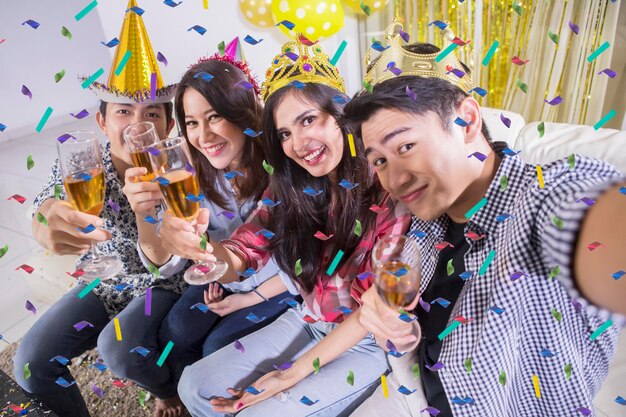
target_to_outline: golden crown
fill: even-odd
[[[428,54],[413,53],[403,47],[406,43],[403,38],[402,25],[396,21],[387,28],[385,36],[387,47],[380,55],[376,61],[371,64],[369,47],[366,56],[366,68],[370,68],[365,75],[365,81],[373,86],[386,80],[400,76],[415,75],[425,77],[436,77],[447,81],[468,92],[474,87],[470,74],[466,73],[453,51],[447,49],[456,47],[450,45],[459,45],[459,41],[447,26],[442,32],[444,46],[439,52]]]
[[[298,35],[296,39],[285,43],[282,47],[281,53],[275,56],[270,67],[266,72],[266,78],[261,87],[261,94],[264,101],[277,90],[291,83],[317,83],[327,85],[345,93],[345,82],[334,65],[330,63],[329,58],[318,44],[313,44],[301,35]]]

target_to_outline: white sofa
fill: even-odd
[[[607,129],[595,130],[591,127],[556,123],[545,123],[545,135],[540,139],[537,128],[538,122],[526,124],[522,116],[516,113],[483,107],[483,115],[493,139],[506,141],[512,149],[521,151],[521,158],[530,163],[541,164],[576,153],[605,160],[626,173],[626,131]],[[75,280],[66,273],[74,271],[75,256],[54,256],[41,248],[28,263],[35,268],[29,283],[35,298],[46,304],[52,304],[68,290]],[[626,397],[623,380],[626,380],[626,331],[623,330],[620,343],[608,377],[596,399],[596,411],[599,416],[626,416],[626,407],[616,403],[615,398],[619,395]],[[508,129],[499,117],[502,112],[512,123]]]

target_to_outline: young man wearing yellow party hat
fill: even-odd
[[[364,293],[360,322],[377,337],[382,347],[390,340],[399,352],[408,352],[400,358],[390,357],[393,372],[387,377],[390,398],[385,399],[379,390],[356,411],[353,417],[402,416],[556,416],[593,413],[593,398],[606,375],[625,316],[626,283],[609,279],[623,268],[626,248],[626,181],[619,171],[604,162],[576,155],[538,167],[525,163],[503,142],[492,142],[477,102],[471,97],[472,81],[468,70],[455,57],[428,43],[404,44],[400,25],[394,24],[388,30],[389,47],[369,66],[365,79],[374,89],[359,94],[345,107],[345,120],[363,142],[368,160],[373,165],[384,188],[413,211],[413,220],[408,235],[416,240],[421,255],[419,297],[404,308],[417,314],[417,320],[386,305],[375,290]],[[444,51],[456,40],[447,29],[444,33]],[[603,245],[603,252],[590,252],[600,241]],[[420,397],[421,385],[426,397]]]
[[[49,181],[34,202],[37,210],[33,219],[33,233],[39,243],[54,253],[81,255],[79,262],[92,256],[88,251],[92,241],[101,242],[100,251],[105,255],[116,255],[122,260],[122,270],[102,282],[85,295],[86,283],[80,283],[50,308],[32,327],[21,342],[14,360],[16,378],[22,387],[62,417],[89,417],[86,404],[67,367],[67,361],[96,346],[105,363],[114,373],[132,379],[135,374],[152,383],[145,387],[163,400],[157,402],[157,415],[180,415],[183,407],[168,404],[167,399],[176,398],[176,386],[171,386],[169,373],[153,364],[158,356],[155,330],[183,290],[184,284],[179,276],[163,279],[146,271],[138,255],[136,247],[139,228],[155,226],[135,216],[123,192],[125,184],[131,182],[132,161],[121,133],[129,124],[152,121],[160,138],[166,138],[174,125],[171,99],[174,94],[174,86],[164,86],[150,41],[141,17],[132,9],[137,7],[136,0],[129,0],[108,84],[94,83],[89,87],[101,101],[100,110],[96,115],[97,124],[109,140],[101,149],[106,181],[105,205],[99,217],[76,211],[66,200],[58,160],[53,166]],[[146,201],[154,200],[159,191],[156,183],[143,182]],[[120,62],[127,53],[131,53],[121,74],[114,73]],[[77,229],[94,224],[96,229],[86,235]],[[36,220],[41,215],[47,219],[47,226]],[[138,346],[143,347],[136,353],[128,353]],[[146,301],[146,291],[150,288],[150,301]]]

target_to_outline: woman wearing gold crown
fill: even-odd
[[[271,324],[185,369],[179,385],[179,395],[193,416],[215,416],[237,411],[242,415],[267,415],[293,416],[313,414],[335,416],[355,407],[375,389],[374,382],[388,369],[384,352],[358,323],[360,296],[370,285],[370,255],[373,244],[380,236],[403,233],[408,226],[408,212],[398,208],[385,196],[368,167],[361,147],[357,144],[355,157],[351,156],[347,134],[336,124],[347,98],[344,93],[344,82],[318,45],[309,47],[299,40],[286,43],[267,71],[262,93],[266,102],[263,118],[266,157],[273,170],[263,204],[229,239],[211,245],[204,257],[208,262],[220,259],[229,263],[229,272],[261,268],[272,256],[288,277],[285,283],[296,288],[304,300],[303,305],[296,305]]]

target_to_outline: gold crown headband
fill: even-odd
[[[453,51],[438,61],[436,58],[452,44],[455,38],[453,32],[448,27],[441,32],[444,42],[443,48],[438,52],[430,54],[423,54],[410,52],[403,47],[404,41],[401,36],[402,24],[394,22],[387,28],[385,37],[388,41],[387,49],[385,49],[367,72],[365,78],[368,83],[373,86],[386,80],[400,76],[415,75],[425,77],[436,77],[447,81],[468,92],[472,89],[473,83],[470,75],[464,70]],[[366,68],[370,65],[370,47],[366,54]],[[465,72],[463,76],[459,78],[455,73],[459,71]],[[395,72],[389,69],[395,67]]]
[[[261,94],[264,101],[277,90],[291,83],[317,83],[326,85],[345,93],[345,81],[339,74],[337,69],[330,63],[329,59],[320,46],[316,44],[310,45],[306,44],[307,40],[299,34],[296,39],[288,42],[283,45],[281,53],[275,56],[270,67],[266,72],[266,78],[261,87]]]

